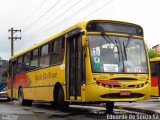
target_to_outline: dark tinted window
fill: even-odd
[[[41,47],[41,56],[44,56],[49,54],[49,45],[47,44]]]
[[[99,31],[108,32],[123,33],[130,34],[139,35],[143,35],[143,29],[142,31],[141,27],[137,26],[124,24],[117,23],[113,23],[97,22],[92,22],[88,24],[87,27],[87,31]]]
[[[156,63],[155,62],[151,62],[151,76],[157,76],[156,73]]]
[[[32,57],[30,58],[34,59],[37,59],[38,57],[38,49],[36,49],[32,51]]]
[[[54,65],[62,63],[64,54],[64,48],[65,42],[63,38],[57,38],[57,39],[51,42],[51,62],[50,60],[51,65]]]
[[[49,44],[47,44],[41,47],[40,56],[40,67],[42,68],[50,66],[49,65]]]
[[[29,71],[29,67],[30,59],[31,55],[29,51],[28,53],[24,55],[24,71]]]
[[[17,64],[17,74],[21,73],[23,70],[23,66],[24,68],[23,63],[23,56],[19,56],[21,57],[18,57]]]
[[[39,59],[37,58],[39,58],[38,55],[38,49],[36,49],[32,51],[31,54],[30,68],[30,70],[33,70],[37,68],[38,66]]]

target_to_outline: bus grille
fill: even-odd
[[[120,93],[110,93],[112,94],[107,94],[99,96],[102,98],[123,98],[121,99],[126,98],[139,98],[144,97],[144,94],[136,93],[131,93],[131,95],[127,96],[121,96]]]
[[[140,88],[144,87],[147,83],[148,82],[137,84],[131,85],[133,84],[129,85],[123,85],[125,84],[116,85],[107,85],[96,82],[97,85],[100,85],[106,88],[112,88],[123,89],[121,88],[125,89],[132,88],[132,89],[136,88]]]

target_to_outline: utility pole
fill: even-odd
[[[15,55],[14,54],[14,41],[18,39],[22,40],[21,39],[21,37],[14,37],[14,33],[19,32],[21,32],[21,30],[15,30],[12,28],[7,31],[10,32],[11,32],[11,36],[7,39],[11,39],[11,56]]]

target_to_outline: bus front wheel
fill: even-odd
[[[114,102],[109,101],[107,102],[106,103],[106,111],[107,113],[111,113],[112,115],[114,107]]]
[[[64,93],[62,87],[60,87],[58,93],[58,106],[60,109],[61,110],[66,111],[69,107],[69,103],[65,101]]]

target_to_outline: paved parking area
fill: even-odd
[[[131,110],[139,112],[143,112],[148,114],[152,114],[156,113],[160,114],[160,98],[151,98],[150,100],[135,102],[130,103],[128,102],[119,102],[115,103],[115,108],[119,108],[124,109]]]

